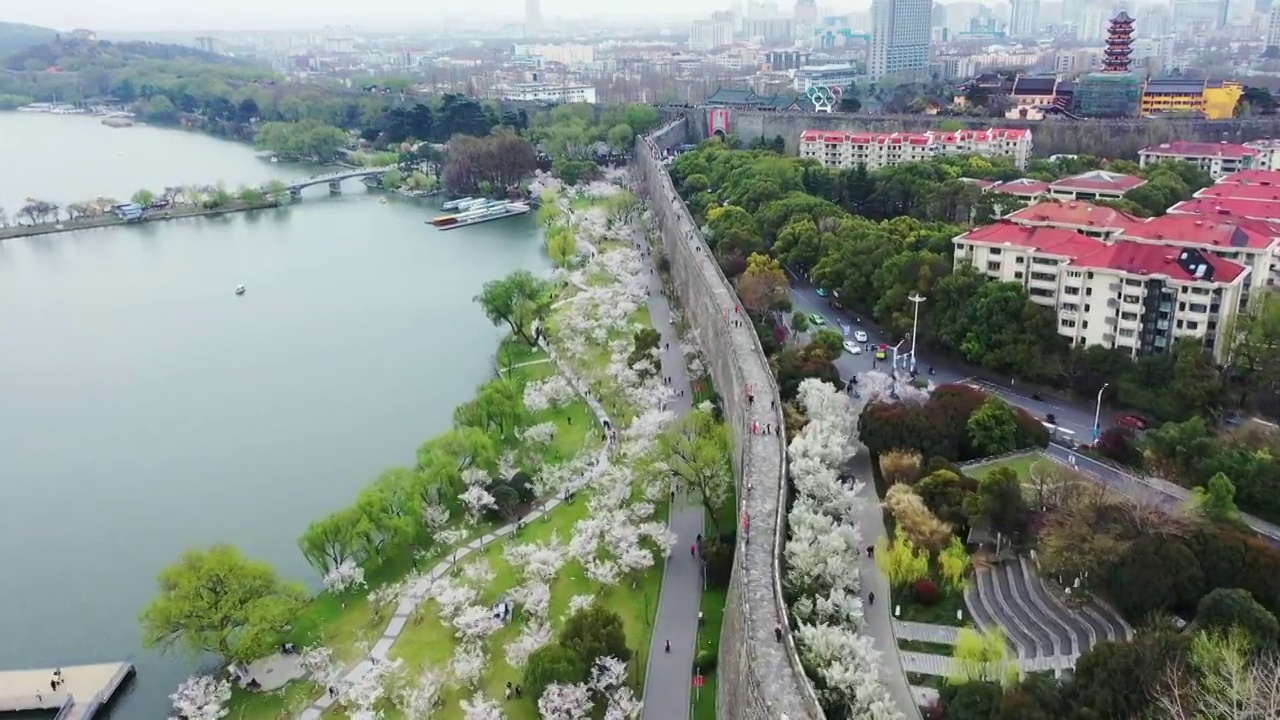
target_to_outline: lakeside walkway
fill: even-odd
[[[704,510],[700,501],[690,493],[674,492],[668,519],[669,528],[676,536],[677,542],[666,560],[647,664],[642,713],[643,720],[687,720],[691,710],[690,692],[699,626],[699,615],[703,582],[702,558],[686,552],[703,532]],[[663,286],[650,248],[644,264],[648,268],[649,312],[651,323],[660,335],[660,372],[672,379],[671,390],[685,395],[671,398],[668,407],[679,417],[692,409],[693,394],[680,339],[672,322],[670,301],[662,292]],[[643,248],[643,234],[637,231],[636,235]],[[671,653],[664,652],[668,640],[671,644]]]
[[[263,202],[250,204],[237,201],[225,206],[211,209],[193,206],[184,206],[154,211],[144,215],[141,220],[130,221],[118,216],[109,214],[91,218],[42,223],[30,225],[18,224],[0,228],[0,240],[14,239],[86,230],[146,224],[152,222],[212,216],[266,209],[278,208],[283,204],[275,200],[264,200]]]
[[[64,681],[55,691],[50,687],[56,668],[6,671],[0,673],[0,712],[58,711],[57,720],[91,720],[134,672],[134,666],[127,662],[117,662],[63,667],[59,668]]]

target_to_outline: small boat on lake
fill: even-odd
[[[236,287],[235,291],[235,295],[240,296],[245,294],[246,290],[245,286],[242,284]]]

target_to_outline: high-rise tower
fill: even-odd
[[[540,5],[540,0],[526,0],[525,14],[524,33],[526,38],[531,38],[540,36],[543,29],[543,22]]]
[[[1040,0],[1012,0],[1009,32],[1011,36],[1021,38],[1035,36],[1039,29]]]
[[[1133,39],[1134,19],[1123,11],[1111,20],[1103,62],[1104,72],[1115,73],[1126,73],[1130,71]]]
[[[932,0],[873,0],[871,9],[872,33],[868,64],[869,75],[872,80],[888,75],[911,79],[924,74],[928,70],[931,35]]]

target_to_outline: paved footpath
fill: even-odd
[[[891,590],[888,581],[873,561],[862,554],[861,580],[864,599],[873,591],[878,601],[868,606],[864,605],[864,632],[873,638],[875,648],[881,655],[879,675],[901,713],[909,720],[919,720],[921,714],[915,697],[908,683],[893,628]],[[880,500],[876,493],[867,451],[861,448],[853,460],[854,475],[864,481],[859,495],[860,501],[857,519],[864,542],[870,545],[886,535]]]
[[[642,714],[643,720],[685,720],[689,717],[693,661],[695,656],[702,585],[701,557],[692,557],[689,550],[703,530],[704,512],[698,499],[679,491],[675,497],[669,516],[669,527],[678,537],[673,550],[666,562],[646,672]],[[667,298],[661,293],[662,283],[650,253],[645,264],[648,270],[650,298],[648,304],[651,322],[661,335],[661,374],[672,378],[672,389],[685,395],[671,400],[668,408],[682,416],[692,407],[692,393],[679,337],[671,322],[671,308]],[[664,652],[668,639],[671,645],[671,653]]]

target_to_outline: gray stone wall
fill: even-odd
[[[834,113],[790,113],[732,110],[730,130],[746,144],[759,136],[770,140],[779,135],[783,136],[789,154],[798,154],[799,135],[806,130],[894,132],[919,132],[939,128],[944,121],[958,121],[970,128],[1003,127],[1028,128],[1032,130],[1035,156],[1044,157],[1054,154],[1088,154],[1111,158],[1136,159],[1137,152],[1143,148],[1172,140],[1237,143],[1280,136],[1280,116],[1256,116],[1229,120],[1177,119],[1046,120],[1034,121],[981,118],[955,118],[921,115],[889,115],[881,116]],[[688,142],[699,142],[707,137],[706,109],[685,109],[692,121]]]
[[[749,321],[735,327],[734,320],[741,317],[737,297],[716,263],[682,201],[678,197],[658,156],[662,151],[687,141],[690,118],[680,118],[637,142],[635,167],[670,264],[672,281],[686,315],[707,358],[714,383],[724,402],[725,419],[730,429],[739,513],[738,543],[721,638],[717,689],[718,717],[724,720],[814,720],[824,717],[812,689],[799,664],[781,594],[780,572],[782,544],[785,540],[786,472],[785,438],[778,392],[766,359]],[[782,642],[775,640],[775,626],[782,628]],[[767,423],[773,426],[775,434],[763,434]]]

